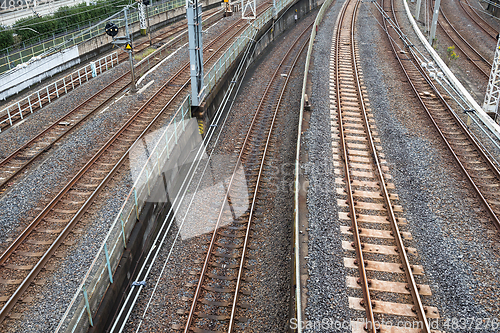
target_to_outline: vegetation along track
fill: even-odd
[[[34,162],[38,160],[59,141],[64,138],[71,132],[86,120],[110,103],[127,89],[130,85],[131,80],[130,75],[130,70],[129,70],[107,85],[62,117],[49,126],[4,159],[0,161],[0,196],[6,192],[20,177],[18,177],[22,172]],[[172,36],[177,32],[185,29],[187,25],[185,24],[178,27],[171,29],[157,38],[167,38]],[[171,41],[168,47],[173,49],[185,42],[185,38],[179,38],[183,36],[178,36]],[[146,63],[147,67],[144,71],[154,66],[162,60],[158,57],[154,57],[151,61]],[[210,17],[221,13],[217,12]]]
[[[50,101],[63,96],[65,94],[75,89],[85,82],[92,78],[92,74],[90,71],[84,74],[85,79],[81,80],[71,75],[66,76],[62,79],[58,80],[60,87],[57,92],[54,86],[40,93],[40,103],[30,103],[26,102],[19,106],[21,112],[11,116],[10,123],[7,114],[0,115],[0,133],[23,119],[47,105]],[[169,48],[174,48],[181,45],[187,41],[187,23],[181,23],[154,37],[152,41],[154,45],[158,45],[162,43],[169,43]],[[101,105],[113,98],[116,94],[109,95],[109,91],[116,90],[115,86],[126,84],[121,89],[127,88],[130,84],[130,69],[121,76],[121,77],[99,91],[88,99],[96,98],[101,100]],[[214,13],[210,14],[204,14],[203,20],[207,20],[205,28],[216,22],[218,18],[222,17],[223,10],[218,10]],[[158,63],[163,59],[156,57],[152,57],[152,59],[136,70],[141,70],[144,72]],[[150,47],[148,39],[136,45],[133,50],[136,54]],[[128,53],[124,52],[119,52],[117,61],[121,62],[128,59]],[[89,107],[80,105],[78,112],[83,112],[83,107]],[[68,123],[67,119],[61,120],[60,118],[59,122]],[[5,182],[0,174],[0,184]],[[112,96],[107,99],[101,96]],[[89,104],[88,100],[82,103]],[[141,67],[146,66],[146,68]]]
[[[481,29],[489,36],[496,41],[496,37],[498,33],[498,31],[484,20],[477,12],[477,10],[470,4],[468,0],[460,0],[459,2],[461,7],[462,7],[465,12],[477,25]]]
[[[149,132],[159,121],[172,116],[165,110],[172,110],[187,95],[190,81],[189,62],[171,78],[141,107],[134,114],[83,167],[72,179],[9,246],[0,257],[0,280],[5,283],[0,284],[0,304],[3,304],[0,313],[0,323],[7,317],[21,296],[83,215],[89,208],[99,193],[127,159],[130,146]],[[206,55],[205,67],[211,67],[218,58],[247,26],[243,20],[239,20],[229,27],[226,31],[205,47]],[[257,9],[259,13],[268,8],[270,4],[265,4]],[[207,52],[212,48],[214,52]]]
[[[356,14],[360,0],[349,0],[343,6],[335,29],[331,55],[330,80],[331,93],[330,100],[336,107],[331,114],[334,162],[337,174],[345,174],[345,178],[336,179],[338,194],[347,199],[338,199],[340,220],[350,221],[351,226],[341,226],[341,232],[354,241],[343,241],[343,249],[350,253],[355,252],[355,259],[350,256],[344,259],[344,265],[353,272],[358,271],[360,277],[347,276],[347,285],[357,296],[362,290],[362,297],[349,297],[349,305],[351,309],[365,312],[366,320],[351,323],[353,332],[372,332],[389,331],[393,328],[379,324],[383,321],[396,323],[400,321],[411,322],[423,332],[430,332],[427,318],[439,318],[438,308],[424,305],[423,297],[432,294],[428,285],[417,284],[418,276],[424,274],[421,266],[411,264],[411,260],[416,260],[416,249],[405,246],[405,241],[411,240],[411,233],[402,231],[406,222],[402,217],[402,207],[394,204],[398,197],[394,192],[394,184],[387,182],[390,177],[381,148],[375,142],[380,142],[368,101],[358,65],[357,47],[354,39]]]
[[[428,115],[445,144],[467,179],[477,193],[479,198],[483,203],[491,218],[496,228],[500,230],[500,171],[488,152],[468,129],[466,124],[457,116],[421,67],[412,45],[408,47],[411,43],[401,40],[394,30],[386,28],[386,32],[389,34],[394,53],[418,100]],[[389,19],[394,21],[396,26],[398,25],[393,6],[391,1],[392,8],[384,10],[389,15],[385,21]],[[404,55],[398,51],[402,49],[408,50]],[[396,45],[394,38],[399,39]]]
[[[243,141],[236,145],[241,147],[232,175],[228,183],[223,205],[219,210],[216,224],[206,251],[205,257],[197,283],[187,284],[194,288],[189,311],[179,310],[178,314],[187,315],[184,325],[174,324],[173,329],[188,332],[227,332],[240,331],[239,322],[245,322],[245,310],[249,305],[240,301],[241,296],[248,294],[249,290],[244,287],[250,280],[244,270],[250,246],[251,228],[257,227],[260,218],[256,212],[260,200],[266,200],[259,195],[265,176],[266,155],[270,152],[274,126],[281,101],[291,73],[308,41],[311,23],[291,45],[268,83]],[[234,204],[244,202],[245,211],[237,211]],[[247,177],[240,177],[242,166]]]
[[[486,58],[481,55],[479,51],[474,48],[456,29],[448,19],[440,7],[440,17],[439,15],[438,23],[448,37],[457,47],[463,54],[478,70],[481,73],[487,78],[489,78],[490,73],[492,65]],[[428,5],[432,6],[432,1],[430,1]]]

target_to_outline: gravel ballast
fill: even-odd
[[[52,198],[71,178],[81,165],[101,147],[124,121],[132,114],[188,59],[187,45],[185,46],[155,71],[149,74],[142,84],[138,86],[139,89],[153,80],[155,81],[141,94],[127,95],[112,105],[104,112],[100,112],[58,144],[48,156],[32,170],[0,200],[0,249],[4,249],[9,243],[6,239],[15,237],[17,233],[40,212],[34,209],[43,205],[45,199]],[[37,279],[43,279],[44,283],[30,287],[28,293],[35,298],[33,302],[16,305],[14,312],[23,312],[22,320],[7,319],[0,326],[1,332],[50,332],[54,330],[95,255],[110,226],[114,221],[119,210],[134,181],[131,170],[136,165],[127,165],[125,170],[112,180],[100,195],[91,209],[76,226],[76,232],[70,235],[69,239],[77,242],[69,247],[63,246],[58,250],[58,256],[51,259],[48,265],[53,265],[56,269],[41,273]],[[47,123],[55,117],[49,112],[52,108],[61,112],[68,112],[74,93],[90,95],[100,88],[94,84],[107,82],[116,75],[113,70],[98,77],[28,118],[19,128],[30,136],[30,128],[22,129],[29,122],[40,129],[45,123],[37,123],[37,117],[47,117]],[[238,17],[234,16],[222,20],[207,31],[204,36],[208,42],[223,32]],[[165,116],[164,123],[155,129],[161,129],[170,119]],[[8,140],[7,136],[2,136],[1,140]]]
[[[357,37],[364,80],[380,137],[384,153],[399,196],[398,204],[402,205],[413,239],[408,245],[417,249],[417,263],[424,266],[425,282],[430,285],[433,296],[425,299],[425,304],[438,307],[440,314],[439,329],[450,332],[469,332],[477,330],[464,326],[464,319],[469,326],[474,319],[479,332],[497,332],[490,326],[486,326],[486,320],[498,319],[500,309],[498,292],[499,278],[498,234],[472,189],[451,157],[427,116],[420,107],[404,79],[387,41],[387,37],[380,27],[379,14],[373,5],[367,2],[360,5],[357,24]],[[363,317],[363,312],[348,311],[347,297],[349,293],[345,285],[345,269],[343,263],[336,194],[326,189],[335,189],[331,155],[329,110],[328,69],[334,19],[328,16],[338,13],[334,3],[320,28],[314,47],[310,129],[306,132],[305,143],[310,163],[305,168],[310,182],[307,196],[309,224],[309,279],[307,285],[309,291],[306,309],[307,320],[313,323],[326,319],[343,321]],[[403,30],[414,43],[418,41],[406,21]],[[309,332],[324,332],[336,330],[316,328]],[[461,325],[452,327],[453,319],[462,320]]]

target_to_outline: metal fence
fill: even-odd
[[[129,236],[141,212],[144,205],[150,194],[150,190],[161,175],[161,170],[176,144],[179,137],[185,130],[186,121],[191,117],[190,107],[191,103],[190,96],[187,96],[162,134],[151,153],[123,204],[121,209],[110,228],[97,254],[78,289],[71,301],[55,332],[72,332],[93,325],[92,314],[97,310],[99,303],[109,284],[113,282],[112,275],[119,262]],[[127,153],[131,153],[131,147]]]
[[[50,84],[31,94],[25,98],[1,110],[0,115],[1,119],[0,124],[0,133],[3,128],[13,126],[13,119],[22,119],[27,115],[39,109],[71,91],[77,87],[118,64],[118,54],[116,51],[108,55],[83,67],[55,82]]]
[[[66,48],[73,46],[100,35],[104,34],[105,23],[100,23],[102,24],[89,28],[85,34],[81,34],[81,31],[76,31],[30,47],[22,50],[6,54],[0,57],[0,74],[14,68],[18,65],[28,61],[32,58],[37,56],[58,45],[67,42]],[[185,0],[171,0],[151,6],[147,6],[148,13],[150,17],[185,5]],[[128,22],[133,23],[139,22],[139,14],[138,10],[133,12],[129,13]],[[117,26],[120,27],[124,26],[124,21],[117,21]]]
[[[190,96],[187,96],[171,122],[163,133],[144,166],[123,204],[119,213],[110,228],[96,256],[75,293],[65,313],[61,319],[55,333],[64,332],[73,332],[93,324],[92,317],[97,310],[101,300],[112,280],[112,274],[115,270],[134,226],[149,195],[150,190],[160,176],[162,167],[168,159],[169,155],[177,141],[178,136],[184,131],[185,122],[190,116]],[[244,49],[248,42],[252,41],[257,32],[272,18],[273,11],[271,7],[256,20],[237,38],[205,76],[205,84],[209,93],[233,62]],[[284,0],[276,2],[278,12],[296,0]]]

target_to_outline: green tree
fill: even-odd
[[[3,49],[8,47],[14,44],[14,39],[12,30],[8,29],[4,30],[3,31],[4,27],[1,27],[0,29],[2,29],[0,32],[0,49]]]

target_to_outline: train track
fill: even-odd
[[[186,332],[232,332],[238,330],[238,322],[247,321],[244,312],[248,305],[238,300],[242,294],[249,294],[244,281],[250,281],[244,270],[248,254],[251,229],[260,223],[256,211],[259,201],[265,200],[260,194],[265,172],[266,156],[271,149],[273,131],[279,107],[291,73],[308,41],[311,23],[290,46],[267,85],[244,139],[237,146],[241,147],[232,175],[229,181],[223,202],[229,202],[229,207],[224,203],[219,211],[215,227],[211,236],[197,283],[192,285],[194,293],[189,311],[177,312],[187,316],[184,325],[174,325],[172,329]],[[233,205],[238,202],[249,208],[241,214],[234,214]],[[241,177],[241,167],[245,170],[245,176]]]
[[[489,36],[494,40],[496,41],[496,37],[498,33],[498,31],[484,20],[479,14],[474,7],[470,4],[468,0],[460,0],[459,2],[461,7],[462,7],[465,12],[476,24],[481,29]]]
[[[490,216],[495,227],[500,231],[500,172],[493,161],[491,156],[468,129],[461,119],[457,116],[421,67],[412,47],[405,49],[409,51],[404,55],[395,51],[406,47],[402,43],[398,45],[393,43],[393,51],[418,100],[426,112],[443,141],[465,176],[477,194]],[[386,13],[391,13],[392,17],[387,17],[397,23],[397,19],[393,9],[386,9]],[[397,35],[391,28],[388,32],[392,34],[392,39]]]
[[[85,121],[108,105],[130,87],[130,69],[118,78],[108,84],[86,100],[62,117],[57,120],[52,124],[2,160],[0,162],[0,196],[13,186],[25,170],[36,161],[40,160],[44,154],[50,150],[54,145],[65,137]],[[161,35],[156,38],[165,38],[173,36],[178,32],[186,28],[186,25],[182,25]],[[173,49],[181,45],[185,42],[185,38],[175,38],[170,40],[168,48]],[[150,69],[162,60],[158,57],[153,57],[155,58],[145,64]]]
[[[438,20],[438,23],[448,37],[473,65],[488,79],[491,71],[492,64],[485,58],[471,45],[467,41],[455,28],[448,19],[440,7],[441,15]],[[429,5],[432,6],[432,2],[429,2]]]
[[[344,259],[344,266],[359,271],[359,277],[347,276],[347,286],[353,289],[362,291],[362,298],[349,296],[349,305],[352,309],[365,312],[366,321],[352,322],[353,332],[380,332],[380,328],[390,332],[391,327],[384,327],[379,324],[389,316],[394,323],[401,321],[417,323],[422,332],[430,332],[427,318],[440,318],[437,308],[424,305],[422,297],[432,295],[428,285],[417,284],[418,276],[423,274],[422,266],[411,265],[410,257],[414,260],[417,254],[415,249],[406,246],[405,241],[411,240],[411,233],[401,231],[406,221],[402,217],[402,207],[394,203],[398,198],[394,191],[394,184],[389,183],[390,176],[378,143],[380,142],[364,90],[363,81],[359,74],[357,48],[354,36],[356,15],[360,0],[351,0],[346,2],[342,8],[335,30],[331,56],[330,81],[331,90],[330,101],[335,102],[336,112],[332,110],[332,137],[338,140],[339,145],[334,145],[334,164],[346,176],[338,181],[337,193],[346,198],[337,200],[340,207],[339,219],[350,222],[351,226],[341,226],[341,232],[354,241],[343,241],[343,249],[355,252],[355,259],[349,257]]]
[[[8,285],[0,293],[0,304],[3,303],[0,313],[0,323],[7,317],[23,293],[34,279],[84,214],[90,207],[100,192],[119,170],[127,159],[129,150],[133,143],[142,138],[161,121],[173,117],[167,111],[175,107],[188,93],[190,79],[189,62],[175,74],[141,107],[134,114],[80,170],[72,179],[50,202],[28,226],[9,246],[0,257],[0,279]],[[231,43],[247,25],[243,20],[238,20],[222,34],[204,48],[205,67],[211,67]],[[258,7],[258,14],[268,8],[269,4],[265,3]]]
[[[92,78],[92,73],[90,72],[84,74],[85,79],[82,80],[69,75],[60,80],[69,88],[56,94],[56,88],[51,88],[44,92],[40,93],[40,103],[32,103],[30,108],[28,103],[21,104],[20,107],[22,115],[18,114],[11,116],[12,125],[6,121],[8,118],[8,114],[0,115],[0,133],[3,132],[5,128],[8,128],[29,116],[31,114],[41,109],[53,100],[65,94],[70,91],[74,90],[82,84]],[[187,32],[187,23],[182,23],[182,24],[175,26],[160,34],[152,38],[153,44],[158,44],[164,42],[172,42],[171,39],[180,33],[184,30]],[[137,53],[142,51],[149,47],[150,47],[148,39],[135,46],[133,51]],[[119,52],[118,57],[118,62],[122,62],[128,58],[128,53],[124,52]],[[151,68],[162,60],[155,57],[146,65]],[[171,45],[172,48],[187,40],[187,37],[183,39],[175,39]],[[217,16],[222,14],[222,10],[219,10],[214,13],[208,14],[204,14],[204,18]],[[127,76],[131,76],[129,69],[125,74],[121,76],[120,80]],[[97,95],[101,94],[102,90],[97,93]]]

